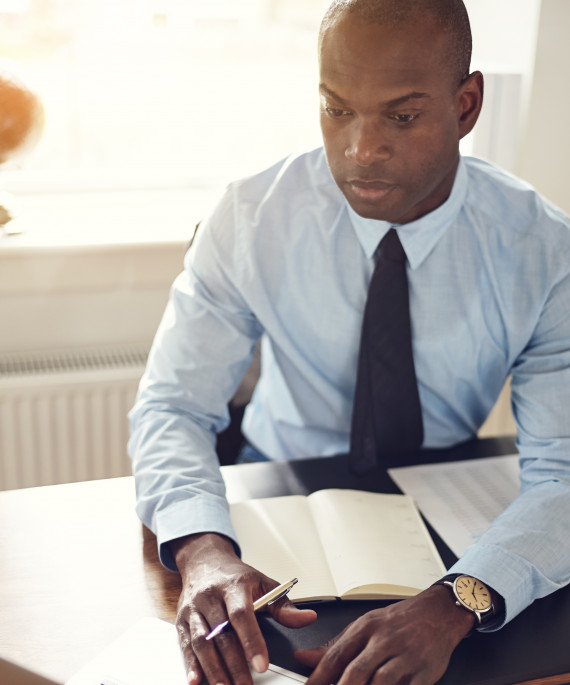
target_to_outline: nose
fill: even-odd
[[[355,123],[353,134],[348,146],[345,151],[346,158],[354,162],[360,166],[368,166],[379,161],[387,161],[392,155],[392,149],[389,141],[385,133],[381,130],[381,126],[377,123],[360,121]]]

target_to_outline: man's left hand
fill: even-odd
[[[359,685],[368,683],[382,685],[432,685],[440,679],[446,670],[452,652],[473,626],[475,617],[465,610],[457,606],[448,588],[436,584],[416,596],[367,613],[349,625],[342,633],[321,648],[297,650],[294,655],[304,664],[315,668],[306,685]]]

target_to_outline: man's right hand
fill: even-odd
[[[183,586],[179,601],[176,625],[186,665],[189,685],[197,685],[203,677],[212,685],[251,685],[252,681],[248,664],[257,672],[264,672],[269,664],[267,648],[253,611],[253,602],[279,584],[241,561],[235,552],[232,542],[223,536],[211,533],[203,533],[182,538],[171,543],[177,565],[181,575]],[[313,622],[317,616],[314,611],[297,609],[286,597],[269,606],[268,610],[277,621],[289,627],[302,627]],[[218,624],[229,619],[232,627],[210,641],[205,640],[206,635]]]

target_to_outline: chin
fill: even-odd
[[[353,202],[347,199],[347,200],[354,211],[363,218],[389,222],[392,223],[398,223],[393,217],[393,213],[388,210],[383,209],[376,206],[360,202]]]

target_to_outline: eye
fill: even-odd
[[[397,114],[393,115],[393,119],[400,124],[409,124],[416,120],[420,115],[417,113],[410,113],[408,114]]]
[[[341,118],[345,116],[349,116],[350,112],[344,109],[325,106],[324,110],[327,115],[332,118]]]

